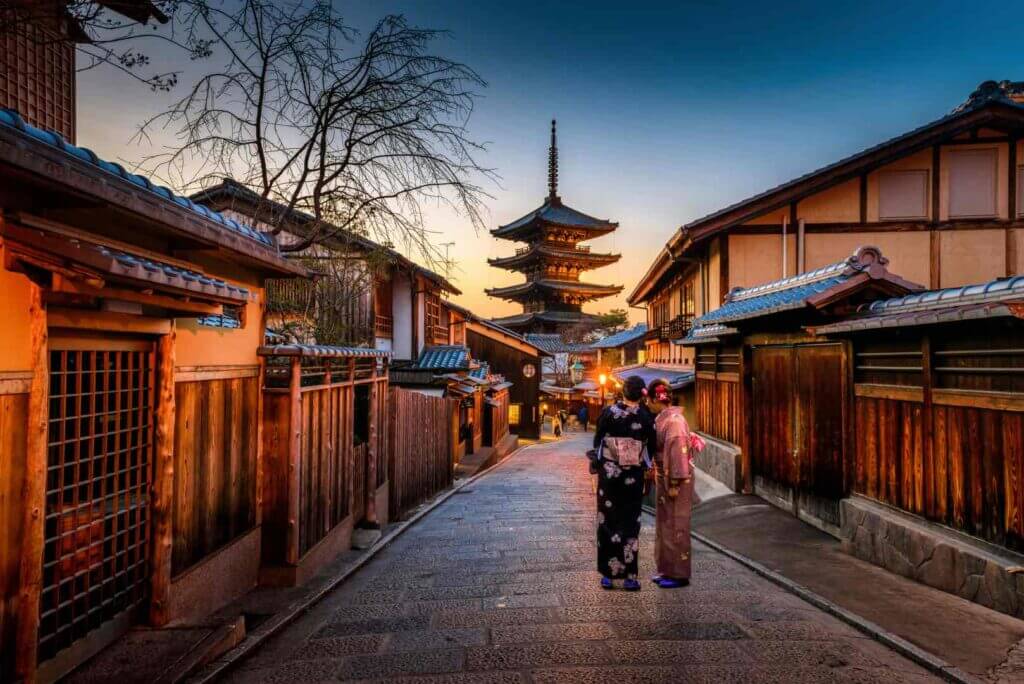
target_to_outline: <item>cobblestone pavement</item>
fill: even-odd
[[[601,591],[596,574],[592,483],[582,456],[583,438],[576,436],[564,441],[531,446],[449,499],[393,543],[365,568],[228,676],[237,682],[294,682],[356,680],[451,682],[920,682],[937,680],[914,664],[708,548],[695,545],[694,582],[688,589],[660,590],[647,582],[640,593]],[[644,526],[640,565],[645,577],[651,574],[652,528]]]

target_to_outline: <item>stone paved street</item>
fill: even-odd
[[[683,590],[658,590],[647,582],[640,593],[604,592],[596,584],[592,484],[582,457],[583,439],[579,437],[527,448],[432,511],[353,578],[230,675],[238,682],[289,682],[363,680],[450,682],[882,682],[938,681],[917,666],[707,547],[695,545],[694,584]],[[651,574],[652,529],[646,520],[640,566],[645,577]]]

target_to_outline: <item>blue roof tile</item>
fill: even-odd
[[[627,344],[634,341],[639,338],[643,337],[647,330],[647,325],[643,322],[625,330],[614,334],[593,342],[590,346],[595,349],[604,349],[613,348]]]
[[[436,346],[425,347],[421,353],[415,365],[415,369],[428,370],[464,370],[470,368],[470,353],[467,347],[459,345],[440,345]]]
[[[120,164],[100,159],[95,153],[86,148],[73,145],[64,140],[59,134],[27,124],[15,110],[0,107],[0,124],[13,128],[33,138],[62,151],[70,156],[90,164],[101,170],[119,177],[124,180],[201,215],[218,222],[233,232],[243,235],[266,246],[273,246],[273,242],[269,236],[208,209],[174,193],[166,187],[154,185],[150,179],[127,171]]]

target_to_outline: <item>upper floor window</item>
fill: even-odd
[[[925,170],[882,171],[879,175],[879,219],[886,220],[928,219],[928,186],[929,172]]]
[[[992,217],[997,214],[996,198],[997,188],[997,149],[982,149],[952,150],[949,156],[950,164],[949,187],[949,218],[979,218]]]

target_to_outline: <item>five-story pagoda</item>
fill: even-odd
[[[618,294],[623,286],[599,285],[580,281],[582,272],[616,262],[621,255],[590,252],[589,247],[577,243],[613,232],[619,224],[595,218],[564,205],[557,193],[558,171],[558,155],[556,139],[556,123],[553,119],[549,154],[549,193],[542,206],[519,219],[491,231],[495,237],[527,243],[510,256],[487,260],[491,266],[524,273],[527,281],[513,286],[487,289],[488,295],[522,303],[523,313],[494,320],[498,324],[523,333],[559,333],[567,328],[595,323],[595,317],[582,312],[584,302]]]

